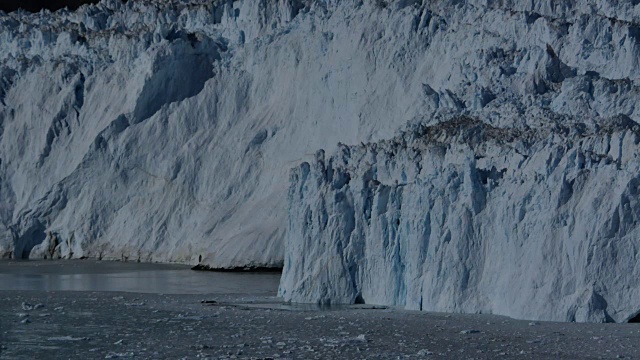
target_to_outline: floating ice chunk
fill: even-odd
[[[135,356],[135,353],[131,352],[124,352],[120,353],[116,352],[110,352],[105,355],[105,359],[125,358],[130,358]]]
[[[85,341],[90,339],[87,337],[83,337],[63,336],[57,336],[55,337],[48,337],[47,340],[50,341],[56,341],[63,342],[72,341],[70,342],[77,341]]]

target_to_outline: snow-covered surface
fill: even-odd
[[[202,255],[202,262],[215,267],[282,265],[287,224],[287,196],[289,169],[311,159],[318,148],[332,154],[339,142],[354,145],[390,138],[408,122],[429,124],[464,113],[498,128],[547,127],[555,117],[606,125],[613,116],[638,121],[638,51],[640,7],[633,2],[577,0],[571,1],[417,1],[253,0],[225,1],[106,1],[74,11],[0,14],[0,250],[6,256],[89,257],[196,263]]]

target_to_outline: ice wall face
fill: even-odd
[[[615,1],[532,2],[528,1],[335,1],[331,0],[215,1],[106,1],[71,12],[0,15],[0,253],[6,255],[120,258],[195,263],[202,254],[203,263],[215,266],[282,265],[287,221],[288,169],[312,158],[317,148],[332,152],[339,143],[355,144],[389,138],[409,120],[430,123],[440,114],[469,114],[495,127],[536,125],[548,116],[565,115],[604,123],[619,113],[637,121],[637,59],[639,6]]]
[[[627,321],[640,311],[640,269],[637,258],[640,235],[640,175],[640,126],[625,118],[609,119],[606,127],[574,122],[566,118],[551,120],[545,127],[522,129],[499,129],[470,118],[458,118],[429,127],[417,126],[391,140],[357,146],[343,146],[330,158],[319,152],[314,162],[301,164],[291,175],[289,230],[281,292],[285,299],[299,302],[387,304],[428,311],[493,313],[528,319],[590,322]]]
[[[252,211],[270,203],[278,209],[277,182],[271,180],[286,168],[276,168],[271,174],[264,174],[264,156],[260,145],[275,135],[278,128],[270,118],[264,119],[264,108],[249,112],[253,93],[262,94],[262,89],[253,89],[253,78],[232,55],[230,37],[245,33],[247,39],[291,18],[290,3],[263,6],[226,2],[209,3],[129,2],[108,1],[70,13],[11,14],[0,17],[2,45],[0,107],[0,193],[2,197],[0,243],[5,257],[88,257],[150,261],[197,262],[201,254],[204,262],[216,266],[281,265],[283,227],[279,225],[285,213]],[[241,28],[242,16],[251,16],[251,11],[270,14],[268,21]]]

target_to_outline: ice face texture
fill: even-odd
[[[315,162],[303,164],[291,174],[289,230],[281,292],[285,299],[300,302],[389,304],[417,310],[491,313],[530,319],[590,322],[625,321],[635,316],[640,308],[640,270],[636,260],[640,226],[640,158],[640,126],[625,118],[610,119],[608,127],[595,127],[562,119],[548,128],[500,129],[469,118],[456,118],[430,127],[416,126],[392,139],[359,146],[343,146],[330,158],[319,152]]]
[[[340,143],[355,145],[389,139],[408,123],[430,125],[464,115],[500,130],[546,128],[557,122],[584,123],[594,129],[607,126],[612,119],[638,120],[638,50],[640,7],[632,2],[604,1],[320,1],[129,1],[107,0],[75,11],[0,14],[0,254],[22,257],[62,256],[195,263],[199,261],[215,267],[282,265],[287,227],[287,193],[290,168],[312,161],[318,148],[332,154]]]

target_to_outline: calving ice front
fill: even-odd
[[[5,257],[40,258],[45,256],[195,263],[215,268],[284,266],[281,294],[293,301],[392,303],[414,309],[496,313],[528,318],[586,321],[626,321],[640,311],[635,254],[639,244],[635,214],[638,96],[640,6],[631,2],[578,0],[559,2],[273,0],[269,1],[104,1],[72,11],[0,14],[0,250]],[[320,148],[333,157],[314,156]]]
[[[343,146],[331,158],[320,152],[312,164],[305,163],[294,171],[289,195],[290,217],[284,272],[280,291],[285,299],[304,302],[341,303],[366,302],[395,305],[417,310],[492,313],[530,319],[573,321],[628,321],[640,311],[640,269],[636,260],[640,229],[640,126],[626,118],[610,118],[607,126],[574,122],[570,118],[549,116],[546,126],[517,129],[498,128],[467,118],[458,118],[428,127],[416,126],[390,140],[353,147]]]

